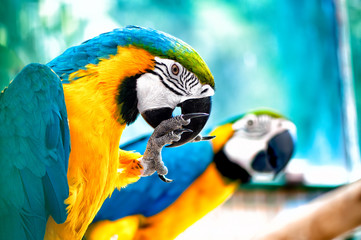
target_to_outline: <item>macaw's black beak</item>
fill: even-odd
[[[288,130],[280,133],[275,136],[269,141],[267,151],[262,151],[257,154],[255,159],[252,164],[252,168],[257,171],[262,172],[275,172],[275,176],[285,167],[291,158],[294,151],[294,139]]]
[[[166,147],[173,147],[182,145],[196,138],[205,125],[209,117],[209,114],[211,110],[211,97],[204,97],[206,98],[194,99],[190,99],[183,102],[179,106],[183,115],[194,113],[207,113],[199,117],[190,117],[191,122],[183,127],[192,131],[182,133],[180,140],[169,145]],[[172,112],[173,114],[174,109],[170,108],[159,108],[145,111],[141,114],[145,121],[149,124],[154,128],[158,126],[161,122],[168,119],[172,117]]]

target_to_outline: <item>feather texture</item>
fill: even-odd
[[[208,84],[214,88],[214,79],[209,69],[203,60],[193,48],[184,42],[167,34],[153,29],[134,26],[128,26],[121,29],[116,29],[111,32],[105,33],[84,42],[81,45],[67,49],[62,55],[47,64],[66,82],[70,81],[70,74],[81,69],[85,70],[88,64],[93,64],[97,65],[103,59],[108,59],[112,56],[117,54],[117,47],[126,47],[131,46],[146,50],[152,55],[164,58],[173,59],[181,64],[190,71],[196,74],[202,84]],[[77,75],[73,79],[77,79]]]
[[[64,222],[67,216],[66,207],[64,201],[68,196],[69,192],[67,178],[68,159],[70,150],[70,138],[66,110],[61,82],[57,75],[46,66],[38,64],[28,64],[16,77],[0,96],[0,165],[2,172],[0,176],[0,239],[43,239],[46,224],[49,214],[59,223]]]
[[[140,179],[138,182],[130,185],[120,191],[114,191],[111,197],[106,200],[88,230],[86,235],[87,239],[93,240],[102,240],[109,239],[115,235],[120,239],[173,239],[188,227],[226,200],[235,190],[238,185],[237,181],[231,182],[227,182],[218,171],[213,161],[214,154],[211,142],[202,142],[187,144],[174,149],[165,149],[162,153],[164,161],[170,171],[168,175],[175,181],[171,184],[169,184],[157,181],[157,176],[152,176]],[[136,149],[138,152],[145,148],[147,140],[147,136],[132,143],[121,147],[125,149]]]
[[[168,168],[169,172],[168,176],[175,180],[174,183],[170,184],[159,181],[158,176],[154,175],[145,178],[141,178],[136,184],[131,184],[121,191],[115,190],[110,198],[105,201],[94,220],[94,221],[105,220],[116,220],[127,216],[139,214],[143,215],[147,217],[152,216],[162,211],[175,201],[189,186],[195,179],[199,177],[212,161],[213,157],[212,145],[208,142],[199,142],[197,143],[187,144],[175,149],[168,148],[163,150],[162,154],[162,158]],[[144,137],[132,143],[120,147],[126,150],[135,149],[140,152],[145,150],[148,137]],[[143,192],[145,197],[140,198]]]
[[[70,193],[66,201],[68,205],[68,217],[64,224],[57,225],[51,217],[48,222],[45,239],[66,239],[77,240],[82,238],[86,230],[104,201],[114,190],[138,179],[141,173],[141,168],[137,159],[142,155],[118,150],[119,140],[126,125],[134,121],[138,114],[135,89],[136,83],[136,77],[155,69],[155,56],[176,60],[197,75],[201,83],[206,83],[214,87],[213,77],[205,63],[191,47],[179,40],[167,34],[151,29],[130,26],[125,28],[102,34],[79,45],[68,49],[62,54],[47,64],[62,79],[66,104],[69,118],[70,132],[72,139],[72,151],[69,158],[68,180]],[[49,136],[57,136],[59,132],[49,131]]]
[[[63,85],[65,99],[69,118],[70,132],[72,140],[72,151],[69,158],[68,178],[70,195],[66,200],[68,212],[68,218],[64,224],[58,225],[51,218],[48,222],[45,239],[81,239],[86,230],[104,201],[117,187],[121,187],[139,179],[141,173],[138,159],[142,155],[123,151],[119,154],[119,142],[122,132],[126,126],[125,122],[120,113],[121,106],[117,100],[119,86],[126,77],[141,73],[152,67],[155,62],[151,60],[155,57],[145,50],[132,47],[117,47],[117,54],[102,60],[96,64],[88,64],[86,69],[81,69],[69,75],[71,79],[78,78]]]

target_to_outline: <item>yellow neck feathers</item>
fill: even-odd
[[[233,135],[234,131],[231,123],[229,123],[218,127],[211,132],[210,135],[213,136],[217,136],[213,139],[212,140],[212,144],[214,153],[216,153],[220,151],[221,149],[225,144]]]
[[[118,53],[108,59],[101,59],[98,64],[88,64],[84,70],[78,70],[69,76],[70,83],[63,86],[69,121],[71,140],[71,151],[69,160],[68,177],[70,191],[69,198],[65,201],[68,206],[68,217],[65,223],[59,225],[49,218],[45,239],[69,239],[76,240],[81,239],[86,230],[104,201],[113,191],[117,182],[119,163],[119,141],[125,125],[118,122],[119,107],[116,100],[119,86],[125,78],[143,73],[148,69],[154,69],[154,57],[146,51],[132,47],[118,47]]]
[[[204,173],[190,186],[187,189],[175,202],[163,211],[153,216],[146,219],[142,226],[138,230],[134,239],[139,240],[150,240],[157,236],[157,239],[164,240],[169,239],[173,239],[194,223],[228,199],[235,191],[237,187],[237,183],[225,183],[222,177],[216,168],[215,164],[211,163]]]
[[[118,89],[120,85],[125,78],[144,73],[150,69],[154,69],[155,62],[154,61],[154,56],[145,50],[132,47],[118,47],[117,55],[113,55],[108,59],[101,59],[97,65],[93,64],[88,64],[85,70],[81,69],[69,75],[70,84],[65,84],[64,87],[67,91],[71,91],[75,93],[72,97],[79,98],[79,102],[86,106],[92,99],[97,104],[101,104],[108,108],[111,113],[118,114],[119,110],[116,101],[116,97],[118,94]]]

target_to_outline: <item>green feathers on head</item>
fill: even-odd
[[[117,46],[133,46],[144,49],[151,53],[152,55],[177,61],[190,71],[196,75],[202,84],[208,84],[214,89],[214,79],[207,65],[194,49],[184,42],[170,35],[153,29],[134,26],[127,26],[127,27],[115,30],[105,33],[86,41],[79,45],[69,48],[62,54],[47,64],[50,67],[62,78],[63,83],[68,81],[69,74],[85,67],[88,63],[97,64],[102,59],[110,58],[109,56],[117,54]]]
[[[194,73],[199,79],[202,84],[209,84],[213,89],[215,86],[214,79],[208,67],[204,61],[194,49],[186,43],[168,34],[156,30],[145,28],[143,28],[132,26],[125,27],[127,28],[117,30],[123,32],[129,32],[133,33],[129,36],[130,44],[144,49],[148,51],[152,54],[159,57],[164,58],[175,60],[181,64],[190,71]]]
[[[259,109],[248,112],[234,117],[227,121],[227,123],[232,123],[232,124],[236,122],[242,118],[246,115],[249,114],[253,114],[257,116],[264,115],[268,115],[273,118],[280,118],[287,119],[287,118],[271,109],[263,108],[264,109]]]

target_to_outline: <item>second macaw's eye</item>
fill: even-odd
[[[254,121],[252,120],[248,120],[247,123],[248,126],[253,126],[254,125]]]
[[[173,64],[171,68],[171,70],[174,75],[178,75],[179,71],[179,67],[175,64]]]

